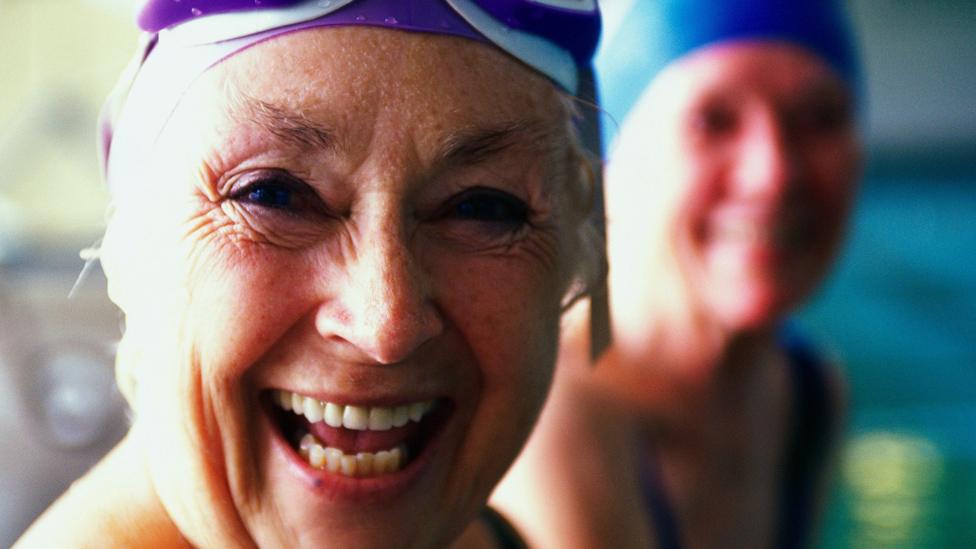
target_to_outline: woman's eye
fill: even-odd
[[[846,128],[850,124],[851,118],[850,111],[846,104],[825,102],[820,104],[810,106],[802,111],[796,116],[795,124],[798,130],[814,133],[829,133]]]
[[[457,219],[505,225],[520,226],[528,220],[528,207],[524,202],[504,192],[486,189],[473,189],[462,194],[454,203],[448,215]]]
[[[261,169],[240,174],[233,182],[229,194],[225,197],[228,208],[222,208],[248,234],[259,241],[279,246],[296,248],[311,245],[326,237],[335,225],[331,222],[336,218],[318,191],[309,184],[288,172],[280,169]]]
[[[243,176],[235,186],[236,190],[232,192],[230,198],[236,201],[268,209],[292,211],[299,211],[315,207],[320,202],[315,193],[307,184],[285,173],[279,173],[275,171],[263,171]]]
[[[736,125],[736,117],[734,112],[730,109],[719,106],[711,106],[701,109],[693,114],[692,120],[692,124],[695,130],[703,134],[715,136],[724,135],[734,130]]]
[[[256,204],[272,208],[288,208],[292,206],[293,198],[293,193],[291,189],[272,184],[256,184],[249,188],[247,195],[247,200]]]
[[[533,215],[528,205],[522,200],[508,193],[491,188],[475,187],[464,191],[450,199],[430,220],[443,236],[452,242],[474,248],[490,248],[498,245],[510,243],[524,234],[523,230],[529,226]]]

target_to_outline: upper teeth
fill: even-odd
[[[721,238],[741,240],[750,243],[758,243],[763,242],[769,239],[771,235],[770,231],[758,224],[743,221],[741,222],[729,222],[720,226],[717,233]]]
[[[433,407],[433,401],[424,401],[393,407],[343,405],[317,400],[313,398],[282,390],[275,390],[273,399],[282,408],[304,416],[312,423],[323,421],[328,425],[335,428],[342,427],[353,430],[365,430],[382,431],[405,425],[409,421],[419,422]]]
[[[778,245],[794,243],[802,236],[802,230],[798,223],[781,223],[774,225],[764,223],[744,221],[722,223],[713,231],[719,238],[737,240],[750,245]]]

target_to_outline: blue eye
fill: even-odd
[[[290,212],[296,212],[315,209],[322,205],[313,189],[306,183],[283,170],[272,169],[270,170],[260,170],[243,175],[235,185],[235,189],[229,198],[241,203],[265,209],[282,210]]]
[[[528,208],[524,202],[506,193],[487,189],[477,189],[465,193],[453,206],[453,217],[463,220],[516,225],[520,225],[528,220]]]
[[[272,183],[259,183],[248,189],[247,196],[247,200],[256,204],[272,208],[288,208],[292,206],[293,198],[293,191],[283,186]]]

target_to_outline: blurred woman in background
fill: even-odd
[[[849,30],[837,4],[821,1],[675,0],[631,3],[617,32],[607,33],[597,63],[604,107],[621,124],[605,170],[613,345],[592,370],[588,366],[587,329],[578,326],[563,345],[554,394],[528,447],[495,497],[538,547],[799,547],[809,543],[821,504],[829,459],[841,428],[846,390],[840,373],[784,323],[785,317],[808,298],[827,273],[841,242],[859,176],[860,148],[854,120],[857,82]]]
[[[114,451],[47,511],[19,542],[22,547],[449,547],[517,546],[519,541],[499,515],[486,510],[486,498],[527,438],[550,385],[562,310],[586,271],[591,172],[577,140],[573,94],[596,46],[600,25],[595,5],[556,10],[534,2],[483,0],[192,1],[148,0],[139,19],[147,37],[104,133],[113,210],[101,252],[110,298],[124,311],[126,326],[116,362],[119,383],[134,412],[134,426]]]

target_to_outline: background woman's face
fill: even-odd
[[[137,430],[146,436],[150,466],[165,505],[184,531],[204,531],[218,520],[238,520],[262,546],[392,547],[441,546],[475,514],[524,441],[548,389],[574,226],[563,202],[565,114],[550,83],[490,47],[461,39],[361,28],[297,32],[251,48],[206,73],[183,100],[161,138],[144,192],[133,203],[120,205],[105,244],[111,294],[127,313],[126,353],[137,360]],[[342,450],[338,472],[315,468],[299,450],[299,439],[310,430],[323,446]],[[355,456],[395,449],[408,453],[382,473]],[[280,407],[281,395],[299,400],[308,419]],[[328,427],[329,406],[341,410],[343,428]],[[424,416],[403,422],[404,410]]]
[[[678,270],[691,292],[691,306],[730,329],[766,326],[807,297],[821,279],[834,258],[852,201],[859,165],[859,148],[852,117],[852,99],[846,86],[822,60],[800,48],[785,43],[738,43],[709,47],[673,63],[658,76],[623,125],[621,143],[611,164],[608,189],[611,224],[611,260],[616,267],[620,258],[638,263],[635,269],[623,269],[614,276],[635,278],[617,285],[655,285],[651,269],[662,269],[660,248],[678,264],[665,264]]]

